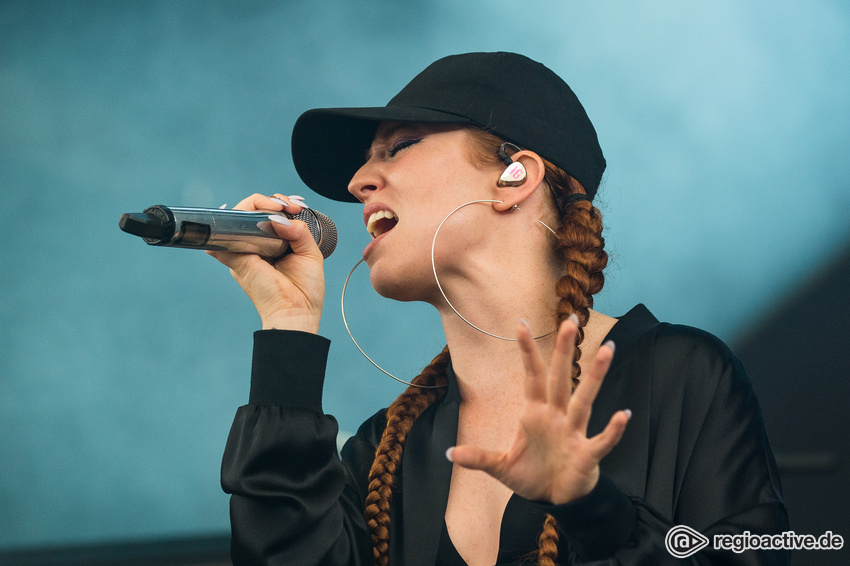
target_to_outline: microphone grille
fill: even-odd
[[[324,258],[328,258],[334,250],[337,244],[337,230],[335,225],[331,219],[325,215],[317,211],[310,209],[305,209],[291,218],[303,221],[306,223]]]

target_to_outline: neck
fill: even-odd
[[[508,340],[488,335],[469,325],[442,299],[435,305],[439,311],[463,402],[474,403],[479,399],[493,401],[493,395],[501,391],[521,400],[524,369],[518,344],[515,340],[521,319],[527,321],[534,336],[541,336],[536,342],[544,359],[549,359],[555,342],[555,311],[558,299],[554,292],[555,283],[559,276],[555,267],[544,265],[503,266],[501,270],[494,272],[492,258],[468,271],[475,274],[449,280],[442,285],[456,310],[470,323],[482,330]]]
[[[563,274],[562,260],[551,253],[553,238],[551,232],[537,223],[537,218],[546,218],[548,214],[541,202],[527,202],[520,213],[501,213],[491,225],[483,224],[476,230],[463,232],[466,248],[462,256],[449,255],[436,259],[441,286],[452,305],[434,288],[426,300],[439,310],[463,404],[489,399],[503,391],[512,399],[522,399],[524,368],[518,345],[514,340],[521,318],[528,322],[535,340],[542,359],[549,362],[555,341],[556,324],[555,313],[559,298],[555,292],[556,285]],[[587,326],[582,351],[582,365],[592,358],[601,340],[613,324],[611,319],[602,324],[596,322],[603,316],[593,313]],[[490,336],[470,326],[466,321],[485,331],[510,340],[505,340]]]
[[[447,340],[462,402],[466,405],[490,407],[501,398],[506,404],[511,400],[518,401],[523,398],[523,381],[525,372],[518,343],[514,341],[506,341],[482,334],[471,328],[467,330],[453,328],[446,332]],[[544,359],[549,359],[554,345],[554,334],[535,341]]]
[[[518,408],[524,396],[523,382],[525,371],[517,342],[501,340],[482,334],[459,319],[448,320],[444,317],[443,323],[462,402],[466,406],[490,408],[496,403],[506,407],[512,405]],[[585,337],[580,346],[582,354],[579,363],[584,377],[590,369],[591,363],[603,341],[618,320],[595,311],[591,310],[588,323],[584,328]],[[547,365],[553,351],[556,336],[552,334],[535,341],[541,357]]]

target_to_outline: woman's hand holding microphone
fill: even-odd
[[[324,285],[323,256],[305,222],[275,215],[270,224],[278,236],[289,241],[291,252],[272,261],[254,254],[208,251],[207,253],[231,269],[232,275],[254,304],[261,318],[263,329],[296,330],[313,333],[318,333],[324,297]],[[257,210],[284,211],[290,214],[298,214],[306,207],[300,197],[289,197],[279,194],[268,196],[255,194],[240,202],[234,209],[252,211]]]

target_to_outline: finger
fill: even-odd
[[[545,367],[538,349],[532,338],[527,322],[522,319],[517,332],[517,338],[521,353],[521,357],[525,372],[524,388],[525,388],[526,400],[546,402],[546,397]]]
[[[555,407],[566,410],[572,392],[572,369],[575,346],[575,337],[578,331],[578,318],[572,315],[560,325],[555,346],[549,368],[549,374],[547,396],[548,402]]]
[[[446,452],[446,456],[449,461],[469,469],[484,471],[498,479],[504,457],[504,453],[496,451],[483,449],[475,446],[462,445],[451,448]]]
[[[290,195],[289,198],[290,202],[305,209],[311,208],[304,202],[304,197],[297,195]]]
[[[631,412],[629,409],[616,412],[612,417],[604,430],[589,440],[589,450],[591,455],[598,461],[607,456],[614,447],[621,440],[631,416]]]
[[[270,196],[271,200],[282,205],[285,212],[294,215],[300,213],[304,208],[308,208],[303,202],[303,197],[298,197],[298,195],[286,196],[280,193],[276,193]]]
[[[283,216],[275,215],[269,215],[270,225],[278,236],[288,241],[290,246],[291,252],[296,254],[313,255],[317,254],[321,258],[321,253],[315,240],[306,223],[299,220],[290,220]]]
[[[288,242],[292,253],[322,260],[322,255],[309,228],[303,221],[295,220],[290,220],[286,217],[281,215],[270,215],[268,224],[278,237]],[[253,254],[213,251],[208,251],[207,253],[237,273],[244,273],[248,269],[253,267],[257,261],[268,261]],[[288,255],[284,255],[279,259],[274,261],[270,260],[268,262],[277,265],[279,261],[287,259]]]
[[[570,425],[577,430],[586,431],[591,414],[592,406],[598,393],[605,375],[609,368],[613,358],[614,348],[613,342],[609,341],[600,347],[591,365],[588,375],[583,378],[580,385],[574,391],[569,401],[568,419]]]
[[[256,193],[239,202],[234,208],[234,210],[243,210],[248,211],[263,210],[274,211],[289,210],[285,206],[273,200],[274,195],[269,196]]]

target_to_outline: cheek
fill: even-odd
[[[459,158],[456,151],[444,151],[415,154],[410,154],[409,161],[403,163],[404,167],[398,170],[398,187],[410,187],[410,197],[423,201],[451,203],[452,207],[445,210],[444,216],[455,206],[473,199],[487,198],[488,193],[479,186],[487,177],[479,170],[475,168],[463,157]]]
[[[493,213],[492,204],[488,202],[468,204],[473,201],[487,200],[494,198],[487,189],[489,176],[453,155],[433,155],[412,159],[390,179],[390,186],[398,187],[402,219],[396,227],[396,240],[401,241],[418,261],[423,254],[430,267],[430,253],[432,241],[439,227],[436,251],[438,264],[452,260],[452,255],[474,246],[485,234],[480,234],[483,220]]]
[[[475,261],[490,260],[501,251],[496,245],[498,239],[491,232],[494,228],[493,210],[490,203],[476,203],[466,205],[452,213],[440,228],[435,241],[433,232],[428,241],[428,256],[430,265],[431,243],[434,242],[434,259],[440,276],[458,275],[463,276],[470,275],[469,270],[474,270]]]

